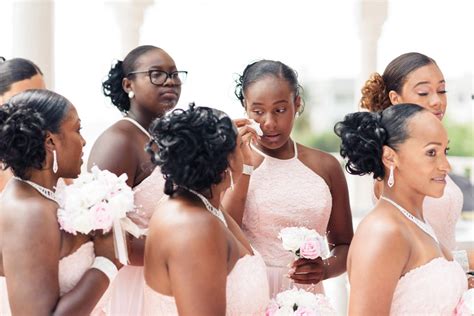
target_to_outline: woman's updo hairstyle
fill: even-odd
[[[153,163],[159,166],[166,180],[164,192],[168,195],[172,195],[178,187],[184,187],[200,192],[209,192],[211,185],[220,183],[223,179],[222,174],[229,166],[228,155],[236,148],[237,132],[231,119],[224,113],[218,110],[206,107],[197,107],[191,102],[188,110],[176,109],[161,118],[156,119],[151,125],[150,130],[153,139],[147,146],[146,150],[151,154]]]
[[[298,80],[298,73],[290,67],[280,61],[268,60],[260,60],[247,65],[242,75],[240,75],[236,81],[236,85],[234,93],[237,98],[241,103],[241,105],[245,108],[244,98],[245,100],[245,92],[250,85],[265,77],[273,76],[274,77],[285,80],[289,85],[294,94],[295,98],[301,95],[303,89]],[[303,111],[304,107],[300,106],[300,115]]]
[[[343,121],[336,123],[334,130],[336,134],[342,140],[340,149],[340,153],[343,158],[347,158],[347,162],[345,167],[348,173],[356,175],[363,175],[373,173],[374,179],[382,180],[385,176],[385,169],[382,161],[383,147],[385,145],[397,150],[399,145],[405,142],[410,135],[407,128],[408,122],[414,115],[424,110],[421,106],[413,104],[399,104],[390,107],[381,112],[357,112],[346,115]]]
[[[29,79],[34,76],[38,74],[43,75],[40,69],[32,62],[26,59],[20,58],[14,58],[6,61],[3,57],[0,57],[0,96],[7,92],[11,89],[11,85],[17,82]]]
[[[28,90],[13,97],[4,106],[0,107],[0,161],[4,164],[4,168],[11,168],[14,174],[23,179],[29,179],[28,171],[32,168],[42,169],[46,154],[45,143],[47,132],[55,133],[59,133],[61,124],[65,117],[70,106],[70,102],[62,96],[52,91],[40,89],[42,90]]]
[[[381,111],[392,105],[389,96],[389,91],[394,91],[400,94],[409,74],[421,67],[431,64],[436,64],[436,62],[431,58],[425,55],[414,52],[403,54],[396,58],[388,64],[383,74],[373,73],[361,90],[362,94],[360,102],[361,107],[373,112]]]
[[[105,96],[110,97],[111,101],[121,112],[125,113],[129,111],[130,107],[130,100],[127,93],[124,90],[122,85],[123,79],[130,76],[129,73],[137,70],[137,62],[140,57],[151,50],[161,50],[160,48],[150,45],[142,45],[144,46],[139,46],[129,52],[123,61],[117,60],[112,66],[108,74],[107,78],[102,84],[103,92]]]

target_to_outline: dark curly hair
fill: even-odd
[[[400,144],[404,143],[409,136],[407,125],[408,121],[416,114],[424,110],[421,106],[413,104],[399,104],[390,107],[381,112],[359,112],[351,113],[345,116],[344,120],[337,123],[334,128],[336,135],[340,137],[342,141],[340,149],[340,153],[343,158],[347,158],[347,162],[345,167],[349,174],[362,175],[373,173],[374,179],[384,179],[385,175],[385,170],[382,162],[383,146],[386,145],[396,150]]]
[[[236,148],[237,132],[231,119],[224,113],[218,110],[206,107],[195,107],[194,103],[190,103],[188,110],[176,109],[163,117],[155,120],[149,129],[154,139],[147,145],[146,150],[151,154],[152,162],[159,166],[166,180],[164,192],[168,195],[172,195],[178,187],[184,187],[200,192],[209,192],[212,184],[219,184],[223,179],[222,174],[228,167],[228,155]]]
[[[400,94],[405,83],[408,75],[419,68],[431,64],[436,64],[436,62],[431,58],[420,53],[412,52],[400,55],[388,64],[383,74],[373,73],[370,78],[361,89],[362,95],[360,102],[361,107],[373,112],[381,111],[392,105],[389,96],[389,91],[394,91]]]
[[[6,92],[10,90],[12,84],[16,83],[16,82],[28,79],[38,74],[43,75],[39,67],[32,62],[26,59],[20,58],[14,58],[9,60],[5,60],[2,56],[0,59],[0,95],[2,95]]]
[[[289,85],[294,94],[295,98],[301,95],[303,89],[298,80],[298,73],[290,67],[280,61],[268,60],[260,60],[247,65],[242,75],[240,75],[236,81],[236,85],[234,93],[237,98],[241,103],[241,105],[245,108],[244,98],[245,99],[244,94],[248,87],[259,80],[265,77],[271,76],[285,80]],[[303,111],[303,105],[300,109],[300,115]]]
[[[29,179],[29,170],[32,168],[41,169],[46,156],[45,143],[47,131],[54,133],[59,133],[61,124],[65,117],[70,106],[70,102],[62,96],[49,90],[28,90],[13,97],[4,106],[0,107],[0,161],[4,163],[4,168],[11,168],[14,174],[23,179]]]
[[[118,60],[111,68],[106,79],[102,84],[103,92],[105,96],[110,97],[111,101],[121,112],[125,113],[129,111],[130,107],[130,101],[127,94],[123,89],[122,82],[124,78],[129,77],[129,73],[135,71],[137,66],[137,62],[140,57],[151,50],[161,50],[163,49],[150,45],[142,45],[144,46],[139,46],[129,52],[123,61]]]

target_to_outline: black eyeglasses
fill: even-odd
[[[174,81],[174,83],[179,85],[181,84],[186,80],[187,76],[187,71],[176,71],[169,73],[165,71],[153,69],[149,69],[151,70],[142,71],[138,71],[130,72],[127,76],[134,74],[143,73],[147,73],[151,83],[155,85],[163,85],[166,81],[169,78]]]

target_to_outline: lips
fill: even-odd
[[[178,92],[176,90],[172,89],[169,89],[161,91],[159,95],[162,97],[170,97],[177,98],[178,96]]]
[[[437,111],[432,113],[437,116],[440,120],[444,117],[444,112],[440,111]]]
[[[444,176],[440,176],[432,178],[433,181],[441,183],[446,183],[446,175],[442,175]]]

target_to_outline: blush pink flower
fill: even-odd
[[[321,246],[319,242],[315,239],[309,238],[305,240],[300,248],[300,256],[304,258],[311,259],[315,259],[321,256]]]
[[[93,206],[90,210],[92,212],[94,221],[94,228],[97,229],[101,229],[105,232],[109,231],[111,229],[113,220],[111,212],[107,210],[107,203],[101,202]]]
[[[278,304],[273,300],[272,300],[269,305],[266,309],[265,312],[265,316],[274,316],[278,310],[279,308]]]
[[[313,310],[309,308],[303,307],[298,307],[298,308],[294,313],[295,316],[319,316],[319,313],[317,313]]]

